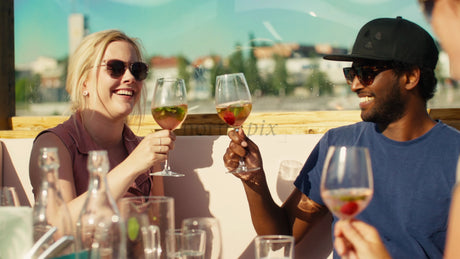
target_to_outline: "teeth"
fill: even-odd
[[[116,93],[120,95],[124,95],[131,96],[133,95],[133,92],[132,91],[124,90],[118,90]]]
[[[360,97],[360,102],[366,102],[371,101],[375,98],[374,97],[370,97],[366,96],[367,97]]]

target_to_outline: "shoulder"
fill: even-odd
[[[345,141],[351,141],[355,139],[360,136],[370,134],[374,132],[375,132],[375,124],[370,122],[360,122],[356,123],[331,129],[327,131],[324,137],[332,141],[336,140]]]

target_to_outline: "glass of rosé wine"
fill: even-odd
[[[184,120],[187,114],[188,109],[185,83],[183,79],[173,78],[160,78],[156,80],[153,98],[151,104],[151,111],[154,119],[161,128],[171,130],[176,129]],[[174,177],[184,176],[184,174],[178,173],[171,171],[168,163],[168,159],[166,159],[163,171],[153,173],[152,175],[165,176],[176,176]]]
[[[236,73],[232,74],[224,74],[216,77],[215,103],[218,116],[226,123],[237,131],[242,127],[242,125],[249,115],[251,111],[252,107],[251,95],[250,94],[247,82],[243,73]],[[228,173],[238,173],[255,171],[260,168],[248,168],[243,159],[241,157],[238,167]]]
[[[364,147],[340,146],[331,146],[328,151],[323,168],[320,188],[322,198],[329,210],[336,216],[342,219],[349,219],[354,217],[366,208],[373,196],[373,176],[370,157],[368,149]]]

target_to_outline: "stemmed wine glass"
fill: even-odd
[[[162,129],[174,130],[183,122],[187,114],[188,109],[185,83],[183,79],[175,78],[160,78],[156,80],[153,98],[151,104],[151,111],[154,119]],[[178,173],[171,171],[168,163],[168,159],[166,159],[164,168],[161,172],[152,173],[152,175],[165,176],[176,176],[174,177],[184,176],[184,174]]]
[[[323,168],[321,182],[321,195],[326,205],[334,215],[342,219],[349,219],[354,217],[366,208],[372,198],[373,192],[373,176],[370,157],[368,149],[364,147],[331,146],[328,151]]]
[[[249,90],[245,77],[243,73],[235,73],[233,74],[226,74],[217,76],[216,80],[215,103],[217,112],[220,118],[230,126],[234,128],[238,133],[238,131],[251,112],[252,106],[251,96]],[[239,166],[229,173],[238,173],[255,171],[260,168],[248,168],[242,157],[239,162]]]

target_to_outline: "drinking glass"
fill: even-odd
[[[127,258],[152,259],[159,259],[161,255],[160,228],[152,223],[150,223],[147,213],[143,213],[137,209],[141,202],[137,203],[136,201],[141,201],[137,199],[133,201],[129,198],[122,198],[119,204],[121,216],[126,224],[127,234]]]
[[[258,236],[254,239],[255,247],[255,259],[294,259],[294,247],[295,245],[293,236],[283,235],[262,235]]]
[[[136,223],[132,219],[130,224],[129,219],[126,219],[126,214],[130,217],[134,217],[138,219],[147,218],[148,222],[143,225],[146,226],[156,226],[159,228],[160,236],[160,258],[165,259],[166,257],[166,231],[174,229],[175,220],[174,215],[174,197],[158,196],[138,196],[134,197],[128,197],[122,198],[120,202],[118,203],[125,218],[128,222],[128,235],[132,235],[133,238],[136,227]],[[152,250],[144,242],[144,236],[142,236],[142,242],[132,242],[128,240],[128,254],[131,251],[129,247],[136,244],[143,247]],[[150,234],[146,237],[151,237],[151,231]],[[134,258],[138,258],[140,257],[132,256]],[[138,250],[140,248],[132,248]]]
[[[19,207],[20,205],[19,199],[16,191],[15,187],[14,187],[2,186],[4,187],[0,187],[0,206],[8,206]]]
[[[220,259],[222,256],[222,240],[220,226],[218,219],[213,217],[195,217],[191,218],[187,218],[182,221],[182,230],[198,229],[206,231],[206,249],[204,259]]]
[[[206,242],[206,233],[204,230],[196,229],[171,229],[166,232],[166,247],[167,251],[168,259],[204,259],[204,255]]]
[[[287,199],[294,188],[293,183],[297,177],[303,165],[300,161],[294,160],[285,160],[281,161],[277,179],[277,194],[281,201],[285,201]]]
[[[152,116],[161,128],[171,130],[171,131],[177,128],[184,120],[187,114],[188,109],[185,83],[183,79],[173,78],[160,78],[156,80],[151,107]],[[168,159],[166,159],[164,168],[161,172],[152,173],[152,175],[167,176],[174,176],[176,177],[183,176],[185,175],[171,171],[168,163]]]
[[[237,131],[242,127],[242,125],[249,115],[251,111],[252,107],[251,95],[250,94],[247,82],[243,73],[236,73],[232,74],[224,74],[216,77],[215,104],[218,116],[226,123]],[[242,157],[239,162],[239,166],[229,173],[238,173],[255,171],[260,168],[248,168]]]
[[[370,157],[368,149],[363,147],[330,146],[328,150],[322,173],[321,184],[321,195],[326,205],[334,215],[342,219],[347,219],[352,218],[359,214],[369,203],[372,198],[373,192],[373,176]]]

